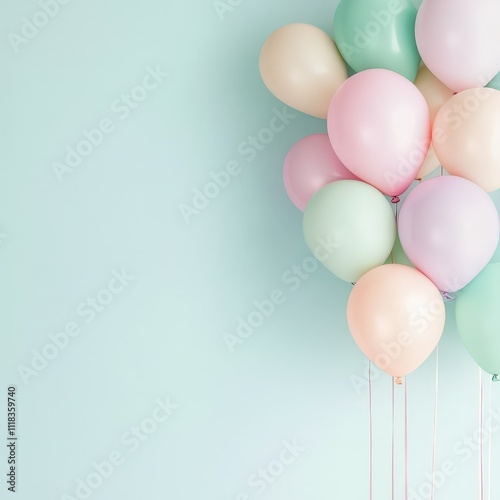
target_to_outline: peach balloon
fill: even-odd
[[[439,110],[453,95],[453,91],[446,87],[438,78],[437,79],[425,65],[421,64],[414,83],[424,96],[430,109],[431,119],[432,124]],[[425,160],[415,179],[421,179],[441,165],[440,163],[432,146],[431,146]]]
[[[259,64],[261,76],[268,89],[279,99],[286,104],[298,110],[319,118],[326,118],[330,102],[337,89],[347,79],[347,71],[346,66],[335,44],[328,34],[313,25],[298,23],[284,26],[271,34],[262,47]]]
[[[381,369],[393,377],[402,377],[412,372],[424,362],[436,347],[444,330],[445,320],[445,307],[441,294],[432,282],[416,269],[398,264],[388,264],[373,269],[360,278],[351,292],[347,307],[347,319],[352,336],[363,353]]]
[[[462,177],[475,183],[486,191],[490,192],[500,188],[500,91],[488,88],[477,88],[460,92],[447,101],[437,114],[433,129],[433,146],[437,156],[443,166],[450,174]]]

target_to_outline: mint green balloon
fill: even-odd
[[[484,269],[472,282],[459,292],[456,302],[456,320],[459,332],[463,342],[472,357],[483,370],[493,375],[500,375],[500,263],[488,264]]]
[[[341,279],[353,283],[370,270],[383,264],[390,253],[394,243],[396,234],[396,224],[391,205],[380,191],[368,184],[355,180],[339,180],[322,187],[311,199],[304,210],[303,227],[305,240],[313,254],[324,266]]]
[[[413,82],[416,77],[420,62],[420,58],[415,41],[415,23],[417,10],[410,0],[341,0],[335,13],[334,22],[334,39],[345,61],[357,72],[368,69],[379,68],[391,70],[401,74]]]
[[[486,86],[486,87],[498,90],[500,90],[500,73],[498,73]]]

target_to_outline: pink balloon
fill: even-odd
[[[485,86],[500,70],[500,0],[424,0],[418,12],[416,23],[416,39],[419,52],[425,64],[435,76],[448,87],[456,92]]]
[[[387,195],[396,196],[404,192],[415,178],[428,153],[431,137],[431,124],[429,107],[423,95],[413,83],[397,73],[383,69],[372,69],[358,73],[346,80],[333,97],[328,114],[328,133],[334,150],[346,167],[361,179],[377,188]]]
[[[406,254],[416,267],[430,279],[443,292],[454,292],[464,287],[485,267],[495,252],[499,238],[499,217],[495,206],[488,194],[475,184],[463,178],[454,176],[442,176],[427,180],[418,185],[408,196],[402,206],[398,224],[400,240]]]
[[[303,211],[311,197],[325,185],[335,181],[348,179],[359,180],[355,175],[345,168],[333,150],[327,134],[315,134],[306,137],[297,142],[289,151],[284,162],[283,177],[286,190],[288,195],[297,208]]]

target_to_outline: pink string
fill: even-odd
[[[488,446],[488,500],[491,500],[491,482],[492,448],[492,438],[491,423],[490,426],[490,431],[488,437],[489,441]],[[489,411],[488,415],[491,416],[492,414],[492,387],[493,383],[492,378],[490,378],[489,385]]]
[[[407,390],[407,377],[405,377],[404,388],[404,393],[405,415],[405,500],[408,500],[408,413]]]
[[[395,380],[396,379],[392,378],[392,500],[396,499],[395,498]]]
[[[480,500],[483,500],[483,432],[482,428],[483,422],[483,392],[482,375],[482,371],[480,367],[479,369],[479,420],[480,438],[479,455],[480,453],[479,462],[479,495]]]
[[[369,363],[368,379],[369,389],[369,452],[370,454],[369,465],[370,473],[369,471],[370,479],[370,500],[374,499],[373,498],[373,429],[372,406],[372,394],[371,371],[371,360]]]
[[[439,358],[438,345],[436,348],[436,356],[435,379],[435,390],[434,413],[433,435],[432,456],[432,481],[431,500],[434,500],[435,490],[435,459],[436,453],[437,431],[437,426],[438,404],[438,394],[439,372],[438,373],[439,365]]]

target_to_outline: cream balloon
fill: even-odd
[[[433,171],[440,166],[440,162],[435,153],[434,149],[431,144],[431,146],[423,163],[420,169],[415,178],[417,180],[421,180],[427,175]]]
[[[431,121],[433,123],[439,110],[453,95],[455,93],[443,84],[426,66],[422,64],[419,69],[416,79],[414,83],[424,96],[430,109]]]
[[[346,66],[335,44],[328,34],[313,25],[298,23],[284,26],[271,34],[262,47],[259,64],[261,76],[268,89],[279,99],[286,104],[298,110],[319,118],[326,118],[330,102],[337,89],[347,79],[347,71]]]
[[[445,103],[436,116],[433,129],[433,146],[437,156],[443,166],[450,174],[462,177],[475,183],[486,191],[490,192],[500,188],[500,91],[488,88],[475,88],[458,93]]]
[[[430,109],[431,119],[432,124],[439,110],[453,95],[453,91],[447,87],[437,78],[433,74],[425,65],[421,64],[414,83],[424,96]],[[440,164],[432,145],[429,150],[426,158],[415,179],[421,179],[441,165]]]
[[[363,353],[381,369],[393,377],[400,377],[408,375],[423,363],[436,347],[442,335],[445,323],[445,306],[440,292],[430,280],[416,269],[398,264],[389,264],[372,269],[357,282],[350,295],[347,307],[347,318],[350,331],[356,343]]]

